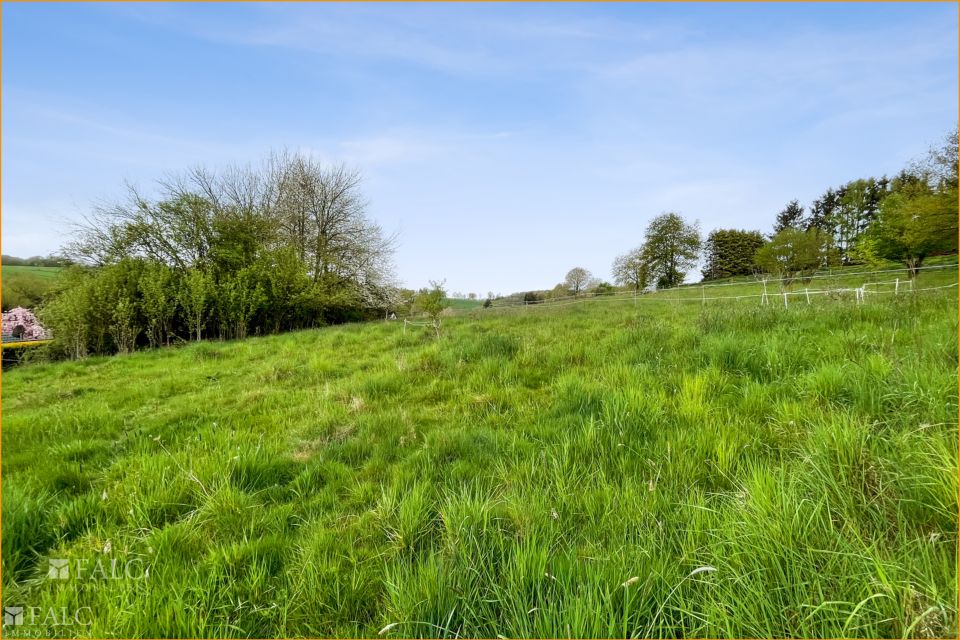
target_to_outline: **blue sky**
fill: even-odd
[[[75,220],[97,202],[118,197],[126,180],[148,188],[156,178],[193,166],[256,162],[273,149],[298,150],[360,169],[372,217],[401,237],[396,259],[398,275],[409,287],[444,278],[451,291],[503,292],[552,287],[575,265],[608,279],[612,258],[640,243],[648,220],[664,211],[677,211],[707,231],[720,226],[769,230],[776,212],[793,197],[806,204],[826,188],[855,178],[894,172],[957,124],[957,4],[323,4],[29,4],[4,4],[2,50],[2,252],[22,256],[56,251]]]

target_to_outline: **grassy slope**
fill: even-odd
[[[28,274],[45,279],[54,280],[63,268],[57,267],[21,266],[5,265],[0,267],[3,277],[12,276],[16,276],[24,274]]]
[[[469,310],[481,308],[483,304],[484,300],[456,299],[451,298],[446,300],[445,302],[452,310]]]
[[[1,266],[0,273],[2,280],[2,306],[5,311],[18,306],[30,308],[36,307],[55,286],[59,275],[62,271],[62,267],[8,266]]]
[[[957,289],[869,300],[865,305],[831,301],[761,308],[753,300],[709,305],[665,302],[655,296],[550,309],[479,311],[445,320],[442,339],[384,322],[12,370],[3,376],[3,605],[91,606],[94,636],[221,636],[372,635],[389,623],[400,623],[384,635],[624,636],[948,636],[956,634],[957,424]],[[111,558],[141,558],[152,566],[147,580],[92,582],[45,581],[46,557],[100,559],[109,541]],[[955,273],[921,276],[930,284],[957,279]]]

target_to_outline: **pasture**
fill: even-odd
[[[19,306],[29,308],[33,308],[40,304],[48,294],[52,292],[56,285],[57,279],[63,270],[61,267],[21,266],[5,265],[0,268],[0,279],[2,279],[2,306],[5,311]]]
[[[385,321],[19,368],[3,375],[3,605],[90,608],[92,637],[244,636],[689,637],[949,637],[957,634],[957,289],[869,296],[864,304],[822,296],[787,306],[744,299],[703,304],[658,294],[539,308],[476,309],[444,319],[442,337]],[[148,574],[120,579],[48,579],[49,558],[95,563],[106,559],[148,568]],[[917,288],[956,284],[956,270],[921,273]],[[75,635],[75,627],[44,627],[42,634]]]

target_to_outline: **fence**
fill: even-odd
[[[562,297],[536,301],[496,302],[489,309],[559,307],[590,301],[613,301],[652,299],[680,302],[699,302],[703,304],[710,301],[727,300],[759,299],[762,304],[770,304],[781,299],[784,306],[789,306],[791,297],[800,296],[809,304],[814,296],[852,296],[859,305],[865,301],[868,294],[890,294],[897,295],[903,291],[926,291],[958,287],[957,282],[935,286],[915,288],[913,279],[899,277],[885,280],[879,279],[861,282],[856,287],[848,282],[866,276],[873,277],[897,273],[907,275],[907,268],[868,271],[821,273],[803,277],[785,278],[758,278],[752,281],[745,281],[681,286],[642,293],[626,291],[612,293]],[[768,285],[791,285],[799,282],[803,284],[830,279],[839,286],[787,290],[781,286],[781,291],[769,291]],[[758,292],[735,295],[707,295],[707,290],[724,287],[761,288]],[[957,270],[958,263],[917,268],[921,272]],[[846,281],[843,286],[838,285],[841,280]],[[483,312],[487,309],[472,310]]]

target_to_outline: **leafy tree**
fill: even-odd
[[[821,197],[813,201],[810,210],[810,215],[807,219],[806,224],[806,229],[817,229],[827,234],[831,237],[834,235],[834,212],[839,205],[840,196],[834,189],[828,188]]]
[[[415,296],[413,310],[424,314],[431,318],[437,337],[440,338],[441,315],[448,305],[446,293],[444,289],[444,283],[439,281],[430,281],[430,287],[420,289]]]
[[[671,212],[662,214],[654,218],[647,227],[644,253],[651,278],[656,278],[657,288],[670,288],[682,283],[688,270],[694,267],[701,247],[701,241],[698,223],[687,224],[679,214]]]
[[[958,232],[957,215],[958,205],[956,188],[935,189],[925,182],[916,182],[902,188],[884,200],[878,218],[871,226],[864,239],[863,250],[869,255],[901,261],[906,265],[910,278],[915,277],[925,258],[936,253],[958,251]]]
[[[766,242],[759,231],[750,231],[731,229],[717,229],[710,233],[705,244],[706,263],[703,273],[703,280],[709,280],[739,275],[747,275],[753,272],[755,268],[754,259],[757,251]],[[788,224],[787,228],[797,228]]]
[[[817,228],[804,231],[792,227],[788,227],[776,235],[767,243],[758,249],[754,259],[755,263],[763,272],[771,274],[781,279],[784,286],[796,278],[811,275],[818,269],[828,265],[833,261],[830,245],[830,238]]]
[[[644,253],[644,248],[641,246],[615,258],[612,268],[612,273],[614,280],[618,285],[632,287],[635,292],[646,289],[649,285],[650,275],[649,266]]]
[[[177,294],[177,299],[184,312],[188,327],[188,333],[194,336],[195,341],[201,339],[203,329],[206,323],[206,316],[212,294],[213,284],[208,275],[200,269],[195,268],[189,270],[182,279]]]
[[[221,337],[229,337],[241,339],[246,337],[250,328],[250,323],[267,299],[261,282],[257,281],[256,269],[246,268],[223,278],[217,283],[217,292],[216,301],[220,333]]]
[[[141,298],[141,308],[146,321],[147,336],[151,346],[158,346],[162,344],[168,344],[172,328],[172,324],[177,307],[177,288],[174,284],[173,272],[164,264],[154,262],[147,265],[138,281]]]
[[[59,280],[60,291],[38,310],[38,317],[52,335],[53,341],[50,350],[52,354],[73,359],[85,358],[89,351],[91,327],[90,316],[91,315],[93,274],[78,267],[71,267],[62,274]]]
[[[121,297],[116,302],[111,315],[112,322],[109,326],[110,334],[119,353],[129,353],[135,350],[137,335],[141,332],[137,322],[135,304],[127,298]]]
[[[958,171],[958,134],[955,128],[939,143],[932,146],[924,157],[912,163],[908,169],[903,170],[889,182],[889,194],[878,204],[876,218],[863,234],[856,248],[859,253],[869,258],[883,258],[902,261],[913,279],[927,256],[937,253],[957,251]]]
[[[598,296],[607,295],[611,295],[615,293],[615,287],[611,284],[607,282],[603,281],[599,281],[590,288],[593,294]]]
[[[854,262],[856,257],[855,247],[858,240],[876,216],[880,204],[886,195],[889,182],[886,178],[877,179],[870,178],[854,180],[838,189],[838,204],[833,211],[832,225],[834,232],[834,241],[840,253],[841,260],[846,264]]]
[[[592,277],[589,271],[581,267],[575,267],[566,274],[564,284],[575,296],[585,289]]]
[[[786,205],[782,211],[777,214],[776,222],[774,228],[774,234],[778,233],[783,230],[789,227],[798,228],[802,228],[804,221],[804,208],[800,205],[798,200],[794,199]]]

